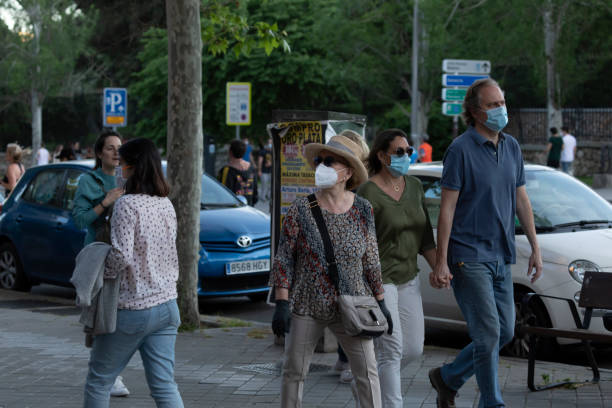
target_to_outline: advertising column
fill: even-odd
[[[314,177],[314,172],[304,157],[304,147],[309,143],[325,143],[333,136],[346,129],[351,129],[364,136],[366,116],[334,112],[320,111],[291,111],[283,110],[273,112],[273,123],[267,125],[268,132],[273,141],[273,163],[271,213],[271,257],[273,258],[277,247],[281,228],[284,217],[295,199],[315,192]]]

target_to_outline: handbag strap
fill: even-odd
[[[338,269],[330,236],[323,217],[321,209],[316,198],[315,194],[311,194],[307,197],[309,202],[308,204],[320,233],[323,242],[328,269],[330,278],[339,294],[339,282]]]

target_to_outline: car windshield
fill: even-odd
[[[595,227],[599,224],[604,224],[612,221],[612,205],[605,200],[592,190],[574,178],[559,172],[540,170],[526,171],[526,189],[533,208],[534,217],[536,228],[544,229],[552,227],[560,227],[573,225]]]
[[[202,177],[202,184],[201,203],[203,207],[239,207],[245,205],[237,199],[235,195],[224,186],[209,176],[205,174]]]

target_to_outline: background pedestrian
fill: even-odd
[[[561,152],[563,148],[563,140],[558,132],[557,128],[553,127],[550,130],[551,135],[548,140],[548,143],[546,148],[546,152],[548,152],[547,161],[547,166],[553,168],[558,169],[560,165]]]
[[[48,164],[50,159],[50,154],[49,152],[45,147],[44,141],[36,154],[37,165],[43,165]]]
[[[562,136],[563,144],[563,149],[561,153],[561,167],[563,172],[573,175],[573,170],[572,166],[575,156],[577,148],[577,144],[576,139],[573,135],[569,133],[569,127],[563,126],[561,130],[563,137]]]
[[[5,190],[4,196],[7,197],[14,188],[19,180],[25,172],[25,168],[21,162],[22,154],[22,148],[16,143],[9,143],[6,149],[5,160],[7,161],[8,165],[5,175],[0,182]]]
[[[265,146],[260,150],[258,160],[258,174],[261,181],[261,190],[259,194],[264,200],[269,201],[271,198],[271,186],[273,145],[270,137],[267,142]]]
[[[233,140],[230,144],[228,155],[228,164],[221,168],[218,174],[218,180],[236,194],[244,196],[246,198],[249,205],[254,205],[258,200],[258,191],[253,166],[248,162],[243,159],[244,154],[246,147],[243,141],[237,140]]]

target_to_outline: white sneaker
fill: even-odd
[[[110,395],[113,397],[124,397],[129,395],[130,393],[126,386],[124,385],[122,376],[118,376],[115,381],[111,389],[111,391]]]
[[[350,370],[350,366],[348,362],[342,362],[341,360],[337,360],[335,364],[331,370],[337,373],[341,373],[345,371],[346,370]]]
[[[340,374],[339,382],[342,383],[350,383],[353,381],[353,377],[352,372],[350,368],[347,369],[342,371]]]

